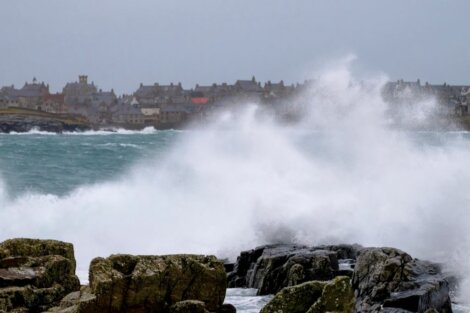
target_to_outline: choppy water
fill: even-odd
[[[121,131],[115,133],[106,131],[69,134],[60,134],[33,132],[22,134],[0,134],[0,175],[10,196],[17,197],[26,193],[35,193],[56,195],[61,196],[81,186],[112,180],[123,173],[138,160],[144,158],[157,158],[165,152],[178,135],[179,131],[158,131],[150,129],[141,132]]]
[[[268,303],[272,298],[270,295],[266,296],[256,296],[257,289],[228,288],[226,296],[225,303],[233,304],[236,308],[237,312],[250,313],[259,313],[262,307]]]
[[[30,193],[48,194],[62,196],[81,186],[104,182],[118,178],[140,160],[164,158],[179,137],[184,135],[184,131],[168,130],[156,130],[149,128],[143,131],[132,131],[120,130],[116,132],[104,131],[95,131],[80,133],[57,134],[37,131],[15,134],[0,134],[0,177],[9,196],[16,197]],[[470,133],[466,132],[423,132],[408,134],[408,138],[417,145],[425,148],[430,146],[441,147],[452,142],[470,142]],[[319,133],[303,134],[296,138],[291,138],[311,154],[322,153],[322,145],[326,143],[324,134]],[[308,140],[315,136],[316,145],[312,145]],[[324,157],[336,157],[327,152],[323,150]]]

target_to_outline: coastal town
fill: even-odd
[[[196,85],[188,90],[180,83],[141,85],[131,94],[117,95],[114,90],[101,90],[94,82],[90,82],[87,75],[79,75],[77,81],[67,83],[59,93],[51,93],[49,85],[34,78],[19,88],[13,86],[3,86],[0,91],[0,124],[11,116],[16,118],[35,116],[44,119],[72,120],[90,128],[114,127],[132,129],[140,129],[151,126],[158,129],[179,128],[191,121],[208,121],[217,110],[249,102],[257,103],[272,111],[280,120],[294,120],[300,116],[308,104],[308,99],[304,91],[315,85],[315,80],[307,80],[302,83],[287,85],[283,81],[275,82],[269,81],[262,83],[253,77],[247,80],[238,80],[232,84],[225,83],[208,85]],[[470,86],[421,83],[419,79],[411,82],[401,80],[387,83],[383,89],[383,96],[386,101],[395,102],[404,102],[412,99],[432,97],[439,103],[443,116],[463,117],[469,114],[470,96]]]

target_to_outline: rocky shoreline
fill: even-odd
[[[415,312],[452,312],[449,290],[449,281],[442,273],[440,266],[431,262],[414,259],[408,254],[395,248],[365,248],[358,245],[338,245],[311,247],[299,245],[268,245],[242,252],[235,263],[225,263],[214,256],[192,255],[142,256],[130,255],[113,255],[106,258],[98,257],[92,260],[89,269],[89,285],[81,286],[75,272],[73,244],[52,240],[24,239],[11,239],[0,243],[0,312],[30,313],[43,312],[56,313],[141,312],[170,313],[236,313],[235,307],[224,303],[227,287],[256,288],[259,295],[275,294],[272,300],[262,309],[261,313],[376,312],[404,313]]]
[[[72,132],[81,132],[91,130],[114,130],[118,129],[133,130],[142,130],[147,127],[152,127],[159,130],[178,129],[190,129],[198,125],[195,121],[189,121],[172,122],[149,125],[145,124],[138,125],[117,123],[99,124],[93,124],[82,117],[76,115],[66,114],[51,114],[43,112],[36,112],[28,110],[16,110],[19,112],[5,114],[0,112],[0,133],[22,133],[29,132],[33,130],[55,133]],[[470,131],[470,117],[454,117],[448,118],[434,119],[427,124],[420,125],[396,124],[390,125],[390,129],[414,131]],[[290,124],[295,121],[283,120],[278,120],[282,124]]]
[[[188,128],[188,123],[168,123],[150,126],[146,125],[112,124],[102,125],[94,125],[88,122],[65,119],[63,119],[56,117],[52,117],[25,115],[0,115],[0,133],[26,133],[34,130],[36,131],[54,133],[60,134],[66,132],[81,132],[93,130],[97,131],[101,130],[113,132],[119,129],[138,131],[145,129],[147,127],[152,127],[159,130],[180,129],[184,129]]]
[[[12,115],[0,115],[0,133],[9,133],[14,132],[19,133],[28,132],[32,130],[36,130],[55,133],[70,132],[78,132],[92,129],[88,124],[80,122],[40,116]]]

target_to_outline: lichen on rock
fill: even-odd
[[[76,263],[72,244],[53,240],[26,239],[22,238],[8,240],[0,243],[0,311],[13,312],[40,312],[57,305],[64,296],[73,291],[79,290],[80,284],[75,272]]]
[[[352,313],[354,310],[354,294],[351,286],[349,277],[339,276],[330,281],[311,281],[294,286],[285,288],[275,295],[273,299],[261,310],[261,313],[316,313],[328,312],[347,313]]]

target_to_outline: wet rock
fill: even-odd
[[[352,269],[355,258],[360,247],[356,245],[348,245],[326,246],[310,247],[299,245],[278,244],[280,245],[273,245],[263,246],[253,250],[242,252],[238,258],[233,271],[228,275],[229,287],[245,287],[258,289],[258,294],[262,295],[273,294],[285,287],[300,284],[307,281],[316,280],[329,280],[340,274],[345,275],[352,276]],[[349,267],[339,268],[339,264],[346,264],[343,260],[350,260]]]
[[[73,248],[72,244],[51,240],[21,239],[12,239],[0,243],[0,311],[20,311],[39,312],[55,305],[67,294],[80,288],[79,280],[75,273],[75,261]]]
[[[363,247],[357,244],[340,244],[338,245],[324,245],[316,247],[315,249],[319,249],[324,250],[333,251],[337,253],[337,258],[340,259],[344,259],[355,260],[357,257],[358,253],[362,248]]]
[[[248,271],[252,271],[254,265],[262,254],[266,246],[256,248],[253,250],[245,251],[241,252],[240,256],[237,258],[237,262],[235,263],[234,268],[231,273],[229,273],[228,279],[228,283],[230,288],[243,287],[248,287],[248,283],[247,278]]]
[[[225,262],[224,264],[224,268],[227,273],[232,272],[234,270],[235,264],[233,263],[229,263]]]
[[[43,131],[60,133],[66,131],[83,131],[91,129],[91,127],[85,123],[76,121],[72,118],[62,118],[58,117],[56,118],[40,116],[19,114],[18,115],[12,114],[0,115],[0,133],[21,132],[27,132],[35,129]]]
[[[236,307],[231,304],[223,304],[220,308],[217,313],[236,313]]]
[[[448,282],[444,278],[438,265],[428,262],[415,259],[403,251],[392,248],[368,248],[360,251],[355,268],[353,278],[353,286],[356,291],[356,311],[365,312],[379,312],[382,306],[387,312],[423,312],[434,309],[440,312],[452,312],[451,307]]]
[[[351,286],[349,277],[337,277],[331,281],[311,281],[303,283],[299,285],[284,288],[278,293],[274,297],[261,311],[261,313],[276,313],[280,312],[287,313],[307,313],[337,312],[352,313],[354,310],[354,294]]]
[[[336,258],[336,253],[329,251],[320,250],[311,252],[298,252],[294,255],[272,255],[262,256],[258,261],[253,271],[253,275],[250,281],[250,286],[259,289],[258,293],[261,295],[272,294],[282,289],[283,287],[296,285],[306,281],[317,280],[328,280],[333,278],[338,270],[338,262]]]

